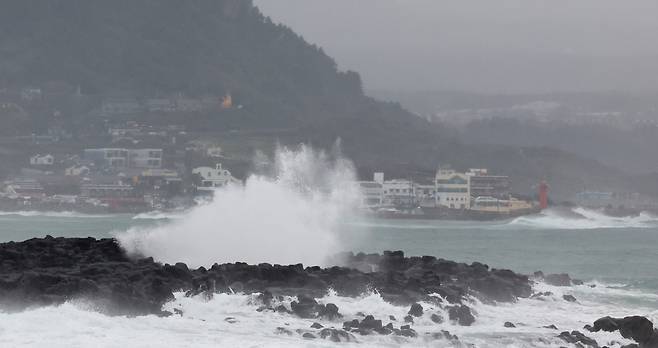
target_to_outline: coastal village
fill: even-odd
[[[230,185],[241,185],[248,169],[232,160],[232,153],[223,148],[222,135],[205,133],[194,125],[208,115],[240,115],[244,107],[229,91],[222,95],[191,98],[181,94],[144,98],[129,95],[117,96],[85,95],[78,87],[53,83],[44,86],[0,90],[0,112],[15,118],[19,124],[29,114],[45,114],[41,133],[7,134],[0,135],[0,144],[22,154],[15,163],[6,165],[16,167],[4,179],[0,188],[0,211],[27,211],[31,210],[133,213],[156,210],[184,209],[212,196],[216,189]],[[382,172],[373,172],[371,180],[355,182],[362,194],[361,209],[375,216],[393,218],[495,219],[536,213],[549,204],[549,185],[537,178],[537,185],[523,195],[512,193],[512,179],[505,173],[493,173],[486,169],[457,170],[442,165],[436,172],[404,178],[397,177],[389,178]],[[591,207],[646,207],[654,204],[637,193],[593,192],[584,190],[576,195],[574,204]],[[69,115],[80,114],[97,121],[74,132]],[[229,129],[224,134],[239,138],[244,133]]]

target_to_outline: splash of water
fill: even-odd
[[[273,165],[275,176],[252,175],[247,179],[244,186],[230,186],[216,191],[213,203],[195,208],[183,218],[165,225],[147,229],[134,228],[115,235],[127,252],[151,256],[162,262],[185,262],[194,266],[241,261],[251,263],[265,262],[291,264],[302,262],[306,264],[323,265],[325,257],[338,251],[340,247],[336,235],[338,224],[354,211],[359,199],[359,192],[353,184],[355,176],[351,162],[336,154],[330,155],[303,145],[295,149],[279,148],[276,153]]]
[[[658,224],[658,218],[655,217],[648,213],[642,213],[636,216],[620,217],[615,217],[606,215],[600,211],[578,207],[567,211],[555,210],[550,209],[539,214],[520,217],[513,220],[509,223],[509,226],[518,226],[543,229],[572,229],[576,230],[585,229],[631,228],[655,228]]]

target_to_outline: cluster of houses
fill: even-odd
[[[465,172],[458,172],[452,169],[438,169],[434,177],[423,181],[416,181],[409,179],[399,179],[385,180],[383,172],[374,173],[372,181],[358,181],[362,194],[362,208],[374,211],[389,211],[394,210],[405,211],[419,209],[429,210],[434,209],[464,210],[490,212],[510,213],[533,209],[533,203],[512,197],[510,190],[510,177],[502,175],[490,175],[487,169],[471,169]]]
[[[173,201],[176,197],[191,197],[211,194],[215,189],[231,184],[242,183],[220,164],[190,168],[189,171],[166,168],[164,149],[154,148],[88,148],[83,151],[82,155],[68,155],[57,158],[51,154],[36,154],[30,158],[30,167],[22,169],[20,175],[4,182],[0,191],[0,208],[49,209],[61,209],[88,210],[94,208],[116,211],[140,211],[167,208],[183,204]]]

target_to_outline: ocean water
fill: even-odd
[[[251,175],[242,187],[230,187],[217,192],[213,201],[187,212],[131,215],[84,215],[73,213],[0,213],[0,241],[18,241],[46,235],[76,237],[116,237],[126,251],[149,255],[162,262],[184,262],[193,267],[225,262],[323,264],[330,255],[343,251],[381,252],[385,250],[402,250],[408,255],[429,255],[464,262],[477,261],[527,274],[540,270],[550,273],[566,272],[585,281],[584,286],[556,287],[541,283],[534,284],[535,291],[554,293],[540,299],[523,299],[511,304],[486,304],[470,299],[476,318],[475,325],[464,327],[448,322],[436,324],[429,319],[433,313],[447,318],[445,311],[428,303],[423,304],[426,313],[412,325],[420,337],[357,336],[358,342],[338,345],[328,341],[303,339],[300,334],[309,331],[313,321],[278,313],[256,311],[259,305],[251,294],[219,294],[208,300],[202,297],[187,298],[179,294],[164,309],[180,308],[184,315],[165,318],[146,316],[132,318],[107,316],[97,310],[92,299],[13,313],[0,313],[0,347],[411,347],[475,346],[480,347],[557,347],[567,345],[557,337],[560,331],[582,330],[583,326],[603,316],[643,315],[658,323],[658,217],[646,214],[624,218],[608,217],[597,211],[578,208],[573,211],[549,210],[541,214],[497,222],[466,222],[407,220],[371,220],[354,214],[361,194],[355,190],[353,166],[336,150],[332,153],[319,152],[305,146],[294,149],[278,149],[272,161],[273,171],[269,176]],[[330,293],[316,300],[322,303],[335,303],[345,318],[335,321],[319,320],[326,327],[342,327],[342,320],[356,319],[360,311],[387,322],[391,314],[399,320],[393,323],[397,328],[409,309],[384,302],[374,289],[358,298],[346,298]],[[604,346],[619,347],[630,342],[610,333],[592,333],[592,337]],[[459,343],[430,339],[428,333],[446,330],[459,336]],[[562,295],[576,296],[576,303],[564,301]],[[278,334],[280,327],[290,330],[292,335]],[[504,328],[506,321],[514,323],[517,328]],[[561,330],[546,329],[546,325],[555,325]],[[281,304],[290,306],[290,297]]]
[[[405,220],[373,220],[352,216],[331,227],[337,250],[379,252],[386,250],[404,250],[407,255],[430,255],[463,262],[481,261],[497,268],[508,268],[524,274],[539,270],[546,272],[566,272],[585,281],[585,286],[555,287],[541,283],[535,285],[535,291],[551,291],[554,295],[541,299],[523,299],[513,304],[483,304],[472,298],[470,305],[476,313],[476,323],[468,328],[450,323],[436,324],[429,319],[433,312],[447,318],[446,312],[429,304],[423,304],[426,312],[413,326],[420,336],[413,339],[385,336],[357,336],[358,343],[339,345],[361,347],[435,347],[452,346],[448,340],[432,340],[424,333],[447,330],[460,337],[460,342],[481,347],[556,347],[566,345],[556,335],[563,330],[578,330],[602,316],[644,315],[658,323],[658,219],[650,215],[613,219],[593,210],[575,209],[581,219],[555,211],[499,222],[472,222]],[[95,310],[93,303],[75,301],[59,306],[32,309],[19,313],[0,313],[0,346],[69,347],[148,347],[171,346],[200,347],[334,347],[339,346],[324,340],[304,340],[295,330],[314,332],[310,327],[313,321],[282,314],[256,311],[258,304],[252,295],[236,294],[220,294],[211,299],[189,298],[177,293],[176,300],[165,305],[165,309],[180,308],[185,315],[166,318],[147,316],[135,318],[109,317]],[[132,241],[140,233],[151,233],[150,241],[162,230],[177,231],[192,239],[204,236],[206,243],[221,243],[221,238],[209,239],[208,234],[193,234],[187,221],[208,218],[204,215],[153,213],[137,215],[86,215],[71,213],[0,213],[0,241],[16,241],[48,235],[69,236],[118,237]],[[317,301],[337,304],[345,320],[358,318],[357,312],[363,312],[385,320],[392,314],[400,321],[409,308],[394,306],[383,301],[376,292],[354,299],[329,294]],[[590,336],[612,347],[630,343],[616,334],[596,333]],[[206,228],[222,237],[223,227],[200,224],[197,228]],[[318,321],[326,327],[341,327],[342,321]],[[277,327],[283,327],[295,332],[292,336],[277,334]],[[579,302],[571,303],[562,300],[563,293],[575,296]],[[507,320],[518,326],[511,329],[502,327]],[[171,254],[164,252],[160,258],[167,262]],[[555,324],[560,331],[543,328]],[[303,245],[322,249],[322,242],[315,246]],[[162,249],[154,249],[157,258]],[[289,306],[291,298],[282,303]]]

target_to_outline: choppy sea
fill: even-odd
[[[560,331],[578,330],[602,316],[643,315],[658,323],[658,217],[644,214],[635,217],[615,218],[606,216],[597,211],[577,208],[572,215],[555,211],[499,222],[467,222],[408,220],[379,220],[351,217],[331,226],[333,250],[380,252],[384,250],[402,250],[408,255],[430,255],[462,262],[480,261],[496,268],[508,268],[527,275],[539,269],[547,273],[569,273],[572,277],[585,280],[584,286],[556,287],[541,283],[535,285],[535,291],[551,291],[553,295],[540,299],[524,299],[512,304],[483,304],[472,298],[471,305],[477,317],[474,326],[464,327],[447,322],[438,325],[429,319],[432,313],[447,315],[431,304],[423,304],[426,312],[412,327],[420,334],[418,338],[403,338],[388,336],[358,336],[358,343],[339,344],[346,347],[451,346],[447,340],[431,340],[422,333],[446,330],[459,336],[461,344],[473,344],[478,347],[559,347],[567,344],[556,337]],[[165,305],[166,309],[180,308],[185,315],[166,318],[150,316],[132,318],[106,316],[95,309],[93,302],[71,302],[58,306],[31,309],[20,313],[0,313],[0,346],[67,347],[331,347],[339,345],[323,340],[306,340],[296,333],[292,336],[277,334],[277,327],[308,330],[314,321],[277,313],[255,311],[259,306],[253,295],[237,294],[217,294],[213,299],[189,298],[177,293],[176,300]],[[257,230],[244,232],[244,240],[225,242],[229,235],[241,235],[241,230],[232,223],[198,223],[199,219],[210,219],[204,212],[156,213],[134,215],[86,215],[74,213],[9,212],[0,214],[0,242],[17,241],[48,235],[74,237],[117,237],[130,248],[141,248],[163,261],[185,261],[197,266],[215,255],[202,248],[198,254],[208,254],[201,258],[185,257],[196,244],[208,244],[216,250],[219,263],[222,245],[233,249],[242,244],[245,261],[255,262],[259,254],[266,258],[278,255],[258,252],[263,246],[250,238],[259,235],[275,244],[277,239],[288,239],[277,244],[277,248],[298,246],[312,251],[323,250],[322,242],[278,233],[286,225],[278,219],[260,218],[269,224],[245,224]],[[317,301],[337,304],[345,320],[358,318],[358,312],[372,314],[386,323],[391,314],[400,321],[409,309],[388,304],[375,291],[358,298],[346,298],[330,293]],[[616,334],[587,333],[600,343],[615,347],[630,343]],[[342,320],[334,322],[318,321],[326,327],[342,327]],[[562,299],[563,294],[573,295],[578,302],[567,302]],[[503,323],[514,322],[517,328],[504,328]],[[560,330],[546,329],[546,325],[556,325]],[[206,229],[203,234],[196,234],[194,229]],[[156,245],[150,248],[143,243]]]

